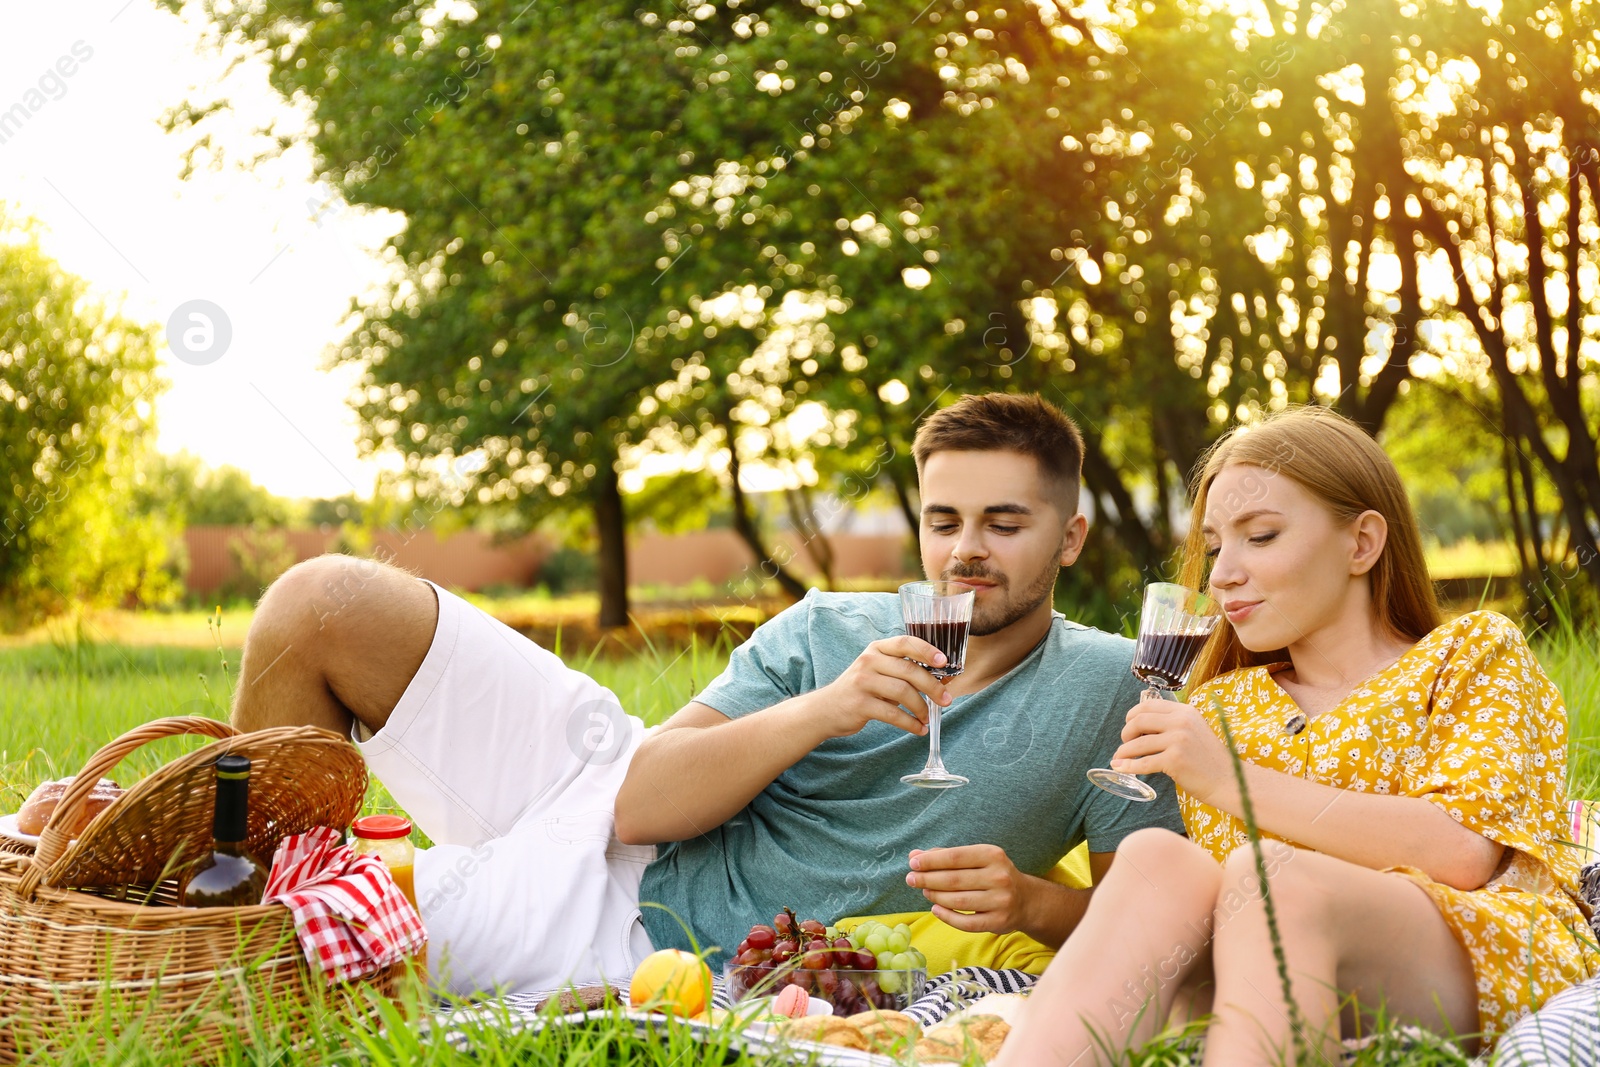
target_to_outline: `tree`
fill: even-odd
[[[408,225],[393,244],[400,278],[395,290],[359,309],[359,323],[341,356],[367,368],[360,409],[370,446],[400,448],[418,489],[462,505],[524,502],[530,518],[586,496],[598,528],[602,625],[626,623],[625,512],[617,468],[620,451],[650,429],[639,405],[666,377],[652,331],[673,329],[659,281],[659,239],[640,225],[640,198],[659,195],[660,171],[681,167],[659,151],[664,132],[676,131],[687,77],[628,5],[606,2],[579,6],[484,3],[467,22],[411,7],[373,21],[358,7],[299,2],[265,12],[227,4],[210,9],[224,31],[265,50],[284,95],[309,102],[314,118],[313,146],[348,201],[404,211]],[[443,478],[446,468],[471,476],[468,489],[451,488]]]
[[[409,6],[381,19],[304,0],[271,6],[211,5],[218,26],[267,54],[278,88],[311,109],[313,146],[349,200],[404,210],[409,223],[394,247],[406,276],[383,302],[367,307],[345,356],[369,368],[363,415],[373,441],[405,448],[424,487],[444,463],[474,451],[479,502],[534,501],[530,513],[581,495],[599,519],[605,613],[625,610],[619,461],[639,448],[726,449],[732,525],[765,561],[775,552],[737,476],[748,463],[790,464],[841,484],[865,471],[889,484],[913,528],[917,520],[910,441],[917,416],[969,390],[1034,389],[1059,402],[1084,425],[1086,489],[1099,517],[1084,580],[1133,584],[1169,566],[1192,462],[1225,425],[1295,401],[1337,405],[1375,432],[1420,373],[1498,390],[1514,439],[1560,490],[1566,527],[1581,556],[1593,542],[1590,337],[1592,292],[1577,250],[1593,247],[1593,105],[1580,86],[1594,47],[1590,13],[1512,3],[1494,15],[1458,4],[1277,6],[1250,14],[1196,0],[1069,7],[957,0],[934,4],[602,3],[573,10],[484,1],[469,19]],[[1500,316],[1436,285],[1441,271],[1464,278],[1494,257],[1456,188],[1466,144],[1492,127],[1494,145],[1524,144],[1490,172],[1504,223],[1500,300],[1565,291],[1530,307],[1528,344],[1497,361],[1492,329],[1477,370],[1460,351],[1436,352],[1440,326]],[[825,414],[816,435],[790,441],[783,427],[810,404]],[[1546,99],[1521,69],[1574,81]],[[1575,164],[1563,170],[1548,154],[1552,137]]]
[[[1094,271],[1077,271],[1079,297],[1102,311],[1114,277],[1122,312],[1106,316],[1118,353],[1148,370],[1155,393],[1147,424],[1180,429],[1105,476],[1153,470],[1160,500],[1162,453],[1181,455],[1209,434],[1173,367],[1187,368],[1214,401],[1210,424],[1290,401],[1316,400],[1343,408],[1373,432],[1420,374],[1470,402],[1450,409],[1455,419],[1487,418],[1503,436],[1504,498],[1528,574],[1548,575],[1537,483],[1547,479],[1557,493],[1562,550],[1600,591],[1600,476],[1596,440],[1600,150],[1595,96],[1584,87],[1596,60],[1596,13],[1592,5],[1516,3],[1489,13],[1466,4],[1424,3],[1397,9],[1368,5],[1270,6],[1243,20],[1234,11],[1184,4],[1118,8],[1093,32],[1104,48],[1078,87],[1112,90],[1062,141],[1072,158],[1059,188],[1081,184],[1103,202],[1099,230],[1083,230]],[[1136,541],[1141,523],[1114,499],[1116,519]],[[1107,242],[1106,218],[1124,229]],[[1131,429],[1141,418],[1136,408],[1120,424]],[[1085,476],[1094,483],[1094,441]]]
[[[92,297],[83,281],[70,275],[41,251],[33,225],[0,213],[0,510],[0,625],[14,629],[77,604],[114,605],[129,597],[152,603],[170,598],[176,591],[162,567],[172,526],[163,516],[134,516],[134,472],[151,445],[153,402],[159,391],[153,334]]]
[[[1419,116],[1408,163],[1416,183],[1405,207],[1427,244],[1448,266],[1451,284],[1438,302],[1441,340],[1432,347],[1458,360],[1460,374],[1487,377],[1496,388],[1505,435],[1507,498],[1525,568],[1542,574],[1531,595],[1547,596],[1551,569],[1544,553],[1533,466],[1537,466],[1555,487],[1566,546],[1554,559],[1572,558],[1600,594],[1600,382],[1595,375],[1600,345],[1600,114],[1583,78],[1599,57],[1600,14],[1590,4],[1505,4],[1497,24],[1444,7],[1435,14],[1439,40],[1451,45],[1412,60],[1400,73],[1412,84],[1440,84],[1450,105],[1445,123]]]
[[[168,516],[180,525],[226,525],[284,527],[294,524],[303,510],[292,501],[276,495],[253,481],[247,472],[229,465],[210,467],[198,457],[186,452],[173,454],[155,453],[143,465],[141,513]]]
[[[623,449],[643,443],[674,404],[707,402],[706,416],[673,424],[676,442],[692,448],[704,431],[723,436],[738,466],[739,412],[722,362],[750,354],[707,343],[718,327],[698,321],[694,309],[738,278],[721,270],[747,250],[730,248],[715,225],[660,226],[679,182],[698,182],[704,162],[746,154],[753,141],[771,142],[774,132],[739,118],[740,101],[720,88],[728,73],[705,70],[705,57],[683,45],[680,12],[600,2],[577,9],[487,2],[465,23],[408,8],[377,24],[354,8],[304,3],[277,4],[271,12],[220,3],[209,8],[221,31],[262,50],[284,95],[308,103],[320,163],[349,200],[404,211],[408,225],[393,244],[402,277],[393,291],[359,310],[359,324],[343,354],[368,371],[360,409],[371,445],[400,447],[422,492],[442,493],[441,468],[471,453],[475,490],[454,500],[490,505],[527,498],[531,515],[581,494],[590,498],[599,528],[602,623],[625,619],[624,508],[616,465]],[[737,528],[762,555],[768,555],[736,476],[729,479]],[[203,122],[210,105],[196,105],[175,120]],[[717,32],[736,43],[739,34],[725,24]],[[761,59],[753,45],[741,65]]]

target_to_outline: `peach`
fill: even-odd
[[[706,1010],[710,1004],[712,988],[712,976],[709,968],[696,956],[683,950],[666,949],[655,952],[645,958],[633,974],[630,985],[631,1006],[686,1017],[692,1017]]]

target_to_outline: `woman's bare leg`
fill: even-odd
[[[1211,919],[1223,870],[1202,849],[1177,834],[1161,829],[1144,829],[1124,839],[1102,885],[1096,887],[1086,913],[1030,996],[1024,1020],[1005,1042],[996,1067],[1016,1067],[1061,1064],[1088,1067],[1123,1049],[1143,1043],[1159,1030],[1180,993],[1192,990],[1207,968]]]
[[[356,719],[374,732],[382,728],[430,649],[438,617],[438,603],[433,589],[409,573],[377,561],[340,555],[325,555],[297,564],[271,585],[259,603],[245,641],[231,717],[234,726],[247,731],[285,725],[314,725],[345,734]]]
[[[1430,898],[1417,884],[1402,875],[1383,873],[1320,854],[1264,842],[1273,901],[1294,997],[1305,1028],[1304,1040],[1314,1059],[1318,1053],[1338,1064],[1342,1004],[1352,994],[1364,1015],[1385,1004],[1390,1019],[1466,1035],[1478,1030],[1476,985],[1471,961]],[[1259,894],[1249,888],[1236,896],[1225,887],[1214,915],[1215,1018],[1207,1036],[1205,1062],[1209,1067],[1292,1063],[1291,1027]],[[1254,885],[1254,860],[1248,846],[1235,850],[1223,867],[1223,886]]]

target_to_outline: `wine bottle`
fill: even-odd
[[[187,907],[234,907],[260,905],[268,876],[267,868],[246,849],[250,760],[243,756],[223,755],[215,763],[216,791],[212,851],[193,866],[179,894],[179,905]]]

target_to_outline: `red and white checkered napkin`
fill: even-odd
[[[281,902],[290,908],[306,958],[334,980],[347,981],[375,972],[419,951],[428,938],[419,915],[400,890],[384,863],[374,855],[356,855],[349,846],[341,845],[338,831],[320,826],[304,834],[287,836],[276,851],[264,896],[264,903]]]

